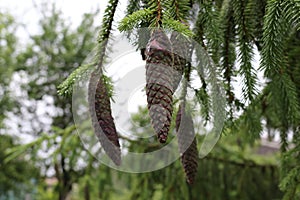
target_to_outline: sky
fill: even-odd
[[[48,0],[47,2],[51,3],[55,3],[55,5],[63,11],[64,15],[71,18],[73,22],[80,21],[80,18],[83,13],[100,8],[100,11],[103,15],[103,12],[107,4],[107,0],[97,0],[99,1],[93,0]],[[35,6],[40,6],[41,3],[46,2],[42,0],[0,0],[0,8],[2,9],[6,9],[10,11],[15,15],[22,18],[22,21],[27,22],[31,22],[36,19],[35,18],[37,13]]]
[[[107,4],[108,0],[50,0],[46,1],[42,0],[0,0],[0,11],[7,11],[15,17],[17,21],[22,24],[26,24],[27,30],[18,30],[17,35],[27,35],[28,33],[33,34],[38,32],[37,24],[41,14],[38,8],[44,2],[55,3],[58,9],[61,9],[65,18],[69,19],[74,27],[80,23],[82,15],[85,13],[97,10],[99,7],[100,11],[100,15],[99,25],[100,25],[103,13]]]

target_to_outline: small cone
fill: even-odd
[[[197,142],[195,136],[194,127],[191,115],[185,111],[185,107],[183,103],[179,106],[179,109],[176,118],[176,129],[178,138],[178,142],[179,150],[181,157],[181,162],[183,166],[186,175],[187,181],[190,185],[194,183],[197,172],[198,166],[198,157]]]
[[[148,107],[152,125],[157,135],[158,139],[162,144],[166,142],[171,122],[173,107],[172,109],[173,96],[173,80],[172,76],[174,71],[172,68],[173,59],[171,51],[171,44],[168,38],[162,30],[154,30],[148,43],[146,51],[146,91]]]
[[[90,79],[89,86],[89,96],[88,94],[89,101],[90,111],[92,119],[92,123],[94,128],[95,133],[103,148],[107,154],[117,166],[121,164],[121,158],[120,145],[118,140],[118,136],[114,122],[111,112],[111,108],[110,101],[106,86],[100,73],[93,72]]]

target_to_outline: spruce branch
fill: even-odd
[[[204,74],[206,75],[206,81],[205,81],[210,89],[209,92],[210,97],[209,102],[211,105],[211,112],[210,116],[214,123],[214,126],[210,134],[206,137],[200,150],[200,157],[207,155],[211,148],[208,144],[212,144],[216,142],[220,136],[223,129],[224,121],[226,117],[225,102],[226,104],[224,97],[223,84],[220,78],[220,70],[215,63],[207,51],[203,48],[195,48],[195,52],[199,63],[196,67],[196,69],[200,77]]]
[[[206,0],[198,4],[201,8],[199,11],[196,24],[196,27],[200,27],[200,30],[199,30],[202,36],[206,43],[207,49],[212,56],[213,59],[215,63],[218,63],[220,59],[219,54],[219,48],[220,50],[222,40],[221,39],[221,26],[220,22],[219,17],[220,10],[218,8],[214,7],[214,2],[212,1],[207,2]],[[202,43],[204,41],[197,41]]]
[[[97,70],[99,70],[102,68],[104,60],[106,50],[108,42],[108,40],[112,30],[112,26],[114,19],[114,17],[119,0],[110,0],[104,14],[101,30],[99,34],[98,41],[99,45],[98,56],[97,61],[98,59],[98,65]]]
[[[151,20],[150,27],[156,27],[156,28],[160,27],[162,18],[163,18],[163,7],[162,3],[163,4],[162,0],[151,0],[147,2],[147,8],[154,11],[154,14],[152,19]]]
[[[291,77],[287,74],[286,73],[276,76],[270,84],[274,92],[270,94],[272,95],[270,100],[273,105],[277,104],[278,112],[278,116],[281,116],[281,119],[280,119],[283,124],[283,126],[287,126],[288,122],[290,124],[297,123],[297,120],[299,120],[299,114],[298,114],[300,110],[298,96],[297,89],[294,83],[291,79]]]
[[[193,4],[189,1],[191,0],[165,0],[164,3],[165,10],[164,14],[169,18],[174,19],[179,21],[184,22],[190,17],[190,12],[192,5]]]
[[[265,95],[260,95],[251,101],[251,102],[244,110],[243,114],[236,119],[234,123],[236,124],[234,128],[234,132],[241,133],[241,135],[245,135],[245,139],[251,142],[252,144],[255,140],[260,138],[260,133],[261,133],[263,129],[262,124],[261,117],[263,110],[263,109],[260,103]]]
[[[156,11],[157,15],[155,25],[155,27],[160,27],[161,22],[162,18],[162,5],[161,0],[156,0],[157,4],[157,9]]]
[[[105,11],[100,32],[99,33],[98,40],[98,44],[96,48],[96,53],[93,58],[91,62],[83,65],[78,68],[73,72],[69,76],[65,81],[58,86],[58,94],[61,95],[70,95],[72,92],[74,83],[94,67],[96,67],[96,70],[100,70],[102,67],[105,59],[104,59],[109,37],[112,29],[112,25],[114,16],[118,2],[118,0],[110,0],[108,5]]]
[[[98,61],[97,67],[91,74],[88,87],[88,96],[89,108],[92,120],[93,127],[96,135],[98,139],[104,150],[111,159],[116,165],[120,165],[121,161],[121,156],[120,145],[118,140],[118,136],[112,115],[111,110],[111,106],[109,90],[107,82],[109,80],[103,76],[103,72],[102,68],[104,63],[108,42],[112,30],[112,26],[116,10],[118,4],[118,0],[110,0],[105,12],[103,20],[103,25],[98,38],[99,46],[96,58]]]
[[[122,19],[122,20],[119,24],[118,28],[121,32],[124,31],[129,31],[135,28],[138,28],[140,24],[140,23],[144,23],[150,21],[152,21],[153,16],[155,12],[155,11],[148,9],[144,9],[135,12],[128,16]]]
[[[249,8],[244,1],[234,0],[230,2],[232,2],[234,14],[234,19],[237,26],[238,42],[239,53],[238,56],[240,64],[240,72],[243,77],[243,86],[242,91],[245,101],[249,100],[251,101],[257,93],[256,82],[257,84],[256,72],[251,63],[254,54],[253,51],[253,45],[251,41],[254,34],[254,29],[253,24],[250,19],[254,17],[250,15]]]
[[[286,39],[288,34],[289,29],[288,24],[286,20],[283,16],[283,9],[282,5],[286,2],[281,0],[279,1],[270,1],[267,5],[267,12],[265,16],[264,23],[263,43],[262,54],[261,64],[260,69],[265,71],[265,76],[271,78],[273,74],[280,73],[282,67],[286,65],[286,58],[284,52]]]
[[[263,19],[265,15],[265,10],[267,2],[268,1],[254,0],[250,0],[252,1],[248,1],[248,2],[245,9],[251,18],[247,19],[250,21],[251,25],[253,28],[253,32],[252,39],[255,44],[256,45],[258,50],[260,51],[262,47],[263,26]]]
[[[285,17],[289,24],[295,25],[298,30],[300,29],[300,1],[298,0],[289,0],[291,1],[286,1],[283,9],[283,13],[285,13],[284,17]]]
[[[126,14],[127,16],[130,15],[135,12],[139,10],[140,10],[141,6],[141,4],[140,0],[129,0],[128,2],[127,11],[126,9]]]
[[[145,54],[145,50],[146,44],[150,37],[150,33],[147,29],[150,25],[153,17],[154,15],[154,10],[153,13],[143,19],[142,20],[142,17],[140,22],[136,23],[134,27],[138,27],[138,29],[136,30],[128,28],[125,33],[126,36],[130,41],[133,41],[133,44],[135,46],[139,49],[143,60],[145,60],[146,59]],[[148,1],[144,0],[129,0],[129,3],[127,7],[126,16],[130,16],[131,15],[135,12],[139,10],[149,9]],[[134,42],[133,40],[135,37]]]
[[[87,72],[98,64],[95,62],[92,63],[83,65],[79,67],[70,74],[67,79],[62,82],[58,87],[58,94],[64,96],[62,95],[68,96],[72,94],[73,90],[73,86],[79,78],[89,73]]]
[[[201,113],[206,121],[209,121],[210,119],[211,105],[210,98],[206,90],[207,89],[203,87],[198,90],[196,89],[194,90],[196,95],[197,100],[202,106]]]
[[[287,127],[298,120],[299,118],[298,114],[300,110],[297,92],[297,88],[291,78],[287,73],[288,69],[287,59],[285,53],[288,37],[286,37],[293,29],[295,27],[294,20],[299,14],[295,12],[299,5],[299,1],[280,1],[270,1],[267,6],[267,11],[265,19],[265,23],[263,41],[264,43],[262,51],[261,69],[265,70],[265,76],[271,79],[269,86],[271,92],[270,103],[276,110],[281,118],[282,126]]]
[[[174,31],[181,33],[183,35],[188,38],[192,38],[194,35],[192,31],[191,31],[187,25],[183,24],[180,22],[176,20],[170,19],[163,19],[162,24],[163,28]]]
[[[233,105],[235,98],[233,91],[232,85],[231,84],[232,80],[232,76],[234,76],[234,66],[236,58],[235,47],[235,26],[233,16],[233,11],[232,7],[229,3],[229,1],[225,1],[222,6],[220,13],[220,20],[222,35],[223,33],[222,38],[223,48],[221,48],[220,52],[221,62],[220,64],[222,69],[224,70],[225,88],[227,99],[228,104],[230,107],[230,117],[233,118]]]

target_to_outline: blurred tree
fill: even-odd
[[[51,118],[53,118],[53,122],[50,124],[63,128],[67,127],[72,123],[71,106],[71,99],[65,99],[57,95],[56,86],[69,75],[71,71],[81,65],[93,49],[95,45],[93,41],[96,40],[95,32],[97,32],[97,28],[94,25],[94,17],[98,14],[98,10],[94,13],[84,15],[81,23],[76,28],[72,28],[71,23],[64,19],[62,15],[62,12],[57,10],[54,5],[50,6],[46,3],[42,8],[43,17],[40,21],[39,26],[41,30],[39,34],[30,36],[30,41],[25,51],[19,54],[17,58],[19,64],[18,69],[23,71],[27,74],[28,82],[21,87],[27,92],[26,97],[33,102],[26,108],[30,113],[34,113],[38,108],[38,101],[44,101],[48,98],[52,99],[51,102],[53,102],[55,107],[54,114],[46,110],[46,114]],[[30,130],[31,134],[33,132],[38,135],[40,133],[44,131],[49,131],[44,129],[44,122],[40,121],[37,116],[33,116],[35,122],[40,122],[30,127],[35,127],[34,131]]]
[[[0,135],[0,172],[1,170],[0,177],[0,199],[4,199],[8,198],[10,194],[13,194],[15,198],[19,198],[22,199],[26,193],[29,194],[33,194],[37,183],[39,182],[39,169],[34,166],[34,163],[24,157],[20,157],[8,163],[5,162],[6,152],[9,148],[16,148],[20,145],[14,143],[14,138],[10,136],[6,135]]]
[[[12,109],[13,105],[10,97],[8,88],[10,83],[11,78],[16,66],[17,48],[18,42],[16,37],[14,34],[17,28],[17,25],[13,17],[7,13],[2,13],[0,10],[0,68],[0,108],[1,112],[0,117],[0,133],[3,133],[2,130],[4,127],[3,121],[6,116],[6,112]]]
[[[292,128],[293,130],[293,138],[292,145],[288,140],[288,135],[286,135],[282,131],[282,136],[284,137],[282,150],[284,151],[282,158],[282,163],[281,172],[282,182],[280,183],[280,187],[285,193],[284,199],[296,199],[300,198],[300,193],[299,189],[300,185],[300,161],[299,157],[300,153],[300,121],[295,121]],[[300,50],[300,32],[299,30],[292,33],[292,37],[288,41],[286,54],[287,58],[288,64],[287,72],[291,78],[291,79],[295,84],[297,88],[297,97],[300,102],[300,64],[299,60]],[[285,130],[287,126],[282,120],[281,123],[277,123],[281,129]],[[277,118],[277,122],[281,120]],[[269,122],[274,124],[274,121]],[[291,148],[291,144],[293,147]]]
[[[18,138],[9,135],[5,121],[7,115],[16,105],[12,98],[10,91],[10,86],[13,74],[17,67],[17,56],[19,52],[18,45],[18,39],[15,35],[18,25],[15,20],[10,14],[0,11],[0,83],[0,157],[0,199],[7,199],[12,197],[19,198],[23,198],[25,194],[30,194],[34,193],[35,185],[39,180],[39,170],[35,167],[34,163],[30,161],[24,156],[12,161],[13,162],[5,163],[6,152],[8,149],[22,146],[16,143]]]
[[[84,174],[89,170],[93,169],[94,158],[83,148],[73,126],[73,121],[71,111],[71,98],[66,99],[57,95],[56,86],[68,76],[71,71],[81,65],[95,46],[97,28],[94,24],[94,18],[98,15],[98,11],[89,14],[85,14],[79,26],[74,28],[62,17],[62,12],[57,10],[54,5],[51,6],[47,3],[42,6],[41,12],[43,17],[40,21],[39,25],[40,29],[39,34],[31,36],[26,48],[17,54],[15,66],[17,66],[15,74],[20,74],[25,81],[21,83],[22,96],[14,100],[18,103],[19,110],[15,108],[14,115],[14,123],[18,122],[20,132],[25,135],[28,135],[39,138],[24,146],[31,149],[32,158],[41,169],[43,174],[46,176],[53,174],[59,182],[55,190],[58,194],[58,199],[66,199],[73,186],[80,178]],[[9,161],[14,157],[22,153],[22,148],[15,147],[8,155],[6,160]]]

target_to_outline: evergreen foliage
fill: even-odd
[[[274,129],[279,130],[282,144],[281,148],[282,152],[289,152],[288,131],[298,126],[299,112],[299,95],[295,81],[289,73],[288,57],[286,53],[287,44],[293,33],[299,26],[299,1],[258,1],[254,0],[240,1],[233,0],[215,1],[183,1],[170,0],[166,1],[152,0],[146,3],[142,1],[129,1],[127,9],[128,15],[119,24],[119,31],[128,31],[145,26],[149,28],[160,27],[179,32],[188,38],[194,38],[204,49],[195,54],[200,63],[196,68],[203,87],[194,90],[200,105],[203,108],[205,119],[210,120],[213,113],[218,113],[220,107],[210,111],[211,102],[220,105],[213,93],[221,92],[219,86],[223,85],[226,91],[228,111],[225,131],[230,133],[237,132],[239,137],[243,139],[243,144],[256,142],[264,128],[263,119],[268,121],[267,126],[273,126],[269,122],[274,120],[278,122]],[[242,79],[242,97],[237,97],[234,93],[233,81],[238,77]],[[263,71],[267,80],[265,87],[259,94],[257,70]],[[253,64],[254,53],[258,50],[261,55],[261,64],[258,70]],[[283,179],[281,187],[284,191],[288,188],[285,183],[287,179]],[[296,168],[287,177],[295,175],[298,169]],[[242,111],[242,115],[237,115],[236,111]],[[220,77],[224,80],[222,84]]]
[[[29,97],[41,99],[44,93],[54,96],[56,107],[63,109],[61,116],[56,116],[49,135],[43,134],[31,143],[11,148],[6,153],[4,161],[8,164],[31,148],[32,155],[38,155],[38,148],[45,148],[44,143],[55,148],[48,159],[42,160],[53,164],[54,171],[59,182],[56,189],[60,199],[66,199],[75,184],[80,184],[73,194],[78,199],[82,198],[89,199],[94,195],[96,199],[120,198],[127,199],[290,199],[300,199],[300,158],[300,138],[299,134],[300,120],[300,67],[299,63],[300,47],[299,29],[300,25],[300,0],[193,0],[129,0],[126,11],[128,15],[119,22],[118,27],[121,32],[129,31],[128,37],[139,48],[143,47],[142,43],[150,35],[132,34],[138,28],[147,28],[151,29],[163,28],[180,33],[188,39],[196,41],[202,48],[190,49],[191,56],[195,56],[198,66],[185,65],[184,71],[187,79],[183,83],[184,91],[181,98],[185,98],[187,86],[195,92],[195,100],[201,108],[203,118],[208,122],[225,118],[222,138],[210,154],[203,159],[198,160],[198,171],[194,187],[184,183],[184,174],[179,161],[164,169],[158,171],[136,175],[117,172],[98,164],[80,144],[79,138],[74,136],[75,128],[71,122],[70,102],[54,95],[53,86],[62,80],[58,74],[62,73],[65,80],[59,87],[61,95],[71,94],[74,82],[90,70],[102,70],[108,48],[108,41],[113,30],[114,16],[118,7],[118,0],[110,0],[105,12],[98,38],[95,57],[88,63],[83,65],[83,60],[89,52],[96,40],[92,26],[92,14],[74,33],[70,33],[68,27],[59,19],[59,13],[53,11],[53,16],[42,22],[42,34],[31,37],[34,43],[16,58],[22,64],[19,70],[25,70],[31,79],[28,85],[24,87],[28,91]],[[133,139],[122,137],[124,148],[137,152],[146,152],[155,150],[159,147],[152,138],[143,139]],[[272,140],[275,136],[280,138],[280,151],[271,155],[258,155],[259,144],[263,131]],[[132,117],[143,127],[151,122],[145,116],[148,111],[140,110],[140,115]],[[189,78],[191,71],[196,73],[201,83],[200,88],[193,88]],[[239,78],[242,84],[242,97],[236,96],[234,83]],[[216,94],[222,94],[224,88],[227,101],[226,113],[222,112],[224,103]],[[109,77],[104,76],[110,97],[113,90]],[[204,140],[201,134],[206,130],[201,130],[195,134],[199,145]],[[260,55],[259,69],[253,64],[254,54]],[[4,34],[10,45],[15,46],[14,38]],[[139,134],[152,131],[147,128],[139,130],[132,130]],[[63,26],[62,38],[55,32]],[[9,45],[7,51],[0,51],[7,58],[7,52],[12,52]],[[264,80],[259,80],[258,72],[264,73]],[[77,34],[83,36],[80,40],[73,40]],[[70,76],[70,68],[76,69]],[[36,135],[41,134],[43,130],[37,130]],[[39,47],[38,53],[33,46]],[[4,61],[8,64],[13,60]],[[84,166],[79,165],[84,160]],[[1,35],[4,30],[0,27]],[[31,59],[34,63],[26,62]],[[57,49],[52,46],[62,47]]]
[[[289,39],[299,27],[299,1],[261,1],[251,0],[245,1],[225,0],[223,1],[165,1],[160,5],[160,1],[151,1],[152,9],[156,6],[156,17],[160,17],[162,27],[181,33],[188,37],[192,37],[200,44],[212,59],[197,69],[202,85],[201,90],[195,89],[197,98],[205,113],[206,119],[210,119],[208,99],[212,97],[210,92],[211,88],[207,87],[207,77],[213,76],[218,83],[218,77],[223,77],[229,111],[227,125],[231,131],[238,133],[239,137],[243,139],[243,143],[252,142],[259,139],[264,126],[263,119],[267,119],[267,129],[271,126],[270,121],[277,122],[273,129],[279,130],[282,144],[281,151],[286,152],[290,143],[287,138],[293,128],[299,126],[299,92],[295,83],[299,79],[294,77],[289,73],[291,65],[288,63],[289,57],[286,53]],[[267,80],[266,86],[259,94],[257,89],[258,83],[257,70],[263,71]],[[242,80],[242,98],[235,96],[233,82],[239,76]],[[261,64],[259,70],[253,65],[254,53],[258,50],[261,55]],[[121,21],[119,29],[124,32],[126,25],[131,23],[131,14]],[[192,8],[196,8],[197,18],[189,18],[192,14]],[[207,66],[215,66],[214,73],[208,73]],[[287,177],[297,174],[297,167]],[[197,54],[197,58],[203,63],[203,57],[199,56],[202,52]],[[239,109],[243,111],[241,116],[235,114]],[[138,16],[133,12],[134,20],[138,22]],[[282,184],[281,188],[287,190],[286,184]],[[186,24],[188,18],[191,25]],[[295,186],[300,182],[294,181]],[[286,198],[291,198],[294,194]],[[151,22],[156,21],[152,18]],[[283,182],[287,182],[284,178]]]
[[[22,199],[25,193],[30,193],[34,186],[32,182],[33,181],[39,182],[39,170],[34,166],[33,162],[28,160],[23,156],[16,160],[14,160],[7,165],[5,161],[7,149],[12,148],[17,148],[21,146],[15,143],[13,137],[6,135],[0,135],[0,168],[1,172],[0,177],[0,199],[9,198],[9,193],[13,193],[18,198]]]
[[[72,189],[72,185],[76,182],[86,168],[79,163],[83,161],[87,163],[94,161],[88,153],[84,150],[80,140],[74,129],[71,108],[71,98],[63,98],[57,95],[56,87],[60,83],[68,76],[73,69],[77,69],[84,61],[95,45],[93,41],[97,40],[94,34],[97,29],[94,25],[94,19],[98,11],[89,14],[85,14],[82,21],[77,27],[73,28],[62,17],[62,13],[46,3],[47,6],[43,8],[44,17],[40,20],[39,25],[41,28],[39,33],[30,36],[30,43],[18,53],[15,74],[21,74],[27,81],[22,83],[21,87],[22,95],[15,100],[18,106],[13,109],[13,123],[17,125],[18,129],[17,135],[21,137],[32,138],[33,142],[18,146],[10,150],[6,151],[5,161],[4,165],[9,165],[18,156],[25,156],[33,161],[40,169],[44,177],[50,170],[58,182],[54,190],[56,194],[57,199],[65,199]],[[42,118],[40,117],[39,110],[45,99],[50,99],[44,108],[45,112]],[[7,130],[3,133],[9,134],[12,130]],[[44,152],[50,156],[41,157]],[[45,123],[45,118],[51,120]]]
[[[102,26],[99,33],[98,38],[98,44],[96,47],[95,52],[95,56],[93,57],[91,62],[84,64],[76,69],[65,81],[58,86],[59,90],[58,92],[60,95],[64,95],[71,94],[72,92],[72,88],[74,84],[84,73],[88,72],[88,70],[102,70],[103,65],[105,60],[105,54],[112,29],[113,24],[113,20],[116,10],[116,8],[118,4],[118,0],[110,0],[103,17]]]
[[[240,73],[243,77],[243,86],[242,90],[245,100],[253,100],[256,94],[256,85],[257,79],[255,70],[253,67],[251,62],[253,57],[253,44],[251,40],[254,34],[254,29],[252,20],[255,14],[251,12],[251,6],[255,6],[249,2],[247,6],[247,1],[241,1],[235,0],[231,2],[233,7],[232,8],[234,13],[233,14],[234,21],[236,25],[237,43],[238,51],[238,62],[240,62]]]
[[[16,66],[18,41],[14,33],[16,31],[17,27],[16,23],[13,17],[9,13],[1,12],[0,13],[0,67],[0,108],[2,115],[0,115],[0,133],[2,133],[2,128],[4,128],[3,120],[7,117],[6,112],[11,110],[14,105],[13,101],[10,97],[9,88],[9,84],[14,71],[18,67]]]
[[[138,28],[140,23],[142,23],[150,21],[153,17],[152,17],[155,11],[148,9],[142,9],[144,10],[139,10],[133,13],[127,17],[123,19],[121,23],[120,23],[118,28],[119,28],[120,31],[131,30],[135,28]]]

